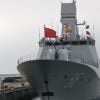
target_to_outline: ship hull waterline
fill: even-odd
[[[26,79],[30,84],[32,88],[33,93],[37,93],[39,95],[37,96],[43,97],[42,94],[48,92],[48,91],[54,95],[50,96],[51,100],[77,100],[86,100],[93,99],[97,98],[100,94],[100,80],[95,71],[88,66],[83,64],[73,62],[69,61],[53,60],[34,60],[32,61],[27,61],[22,63],[17,66],[18,70],[22,75],[22,76],[26,78]],[[47,82],[49,83],[46,83]]]

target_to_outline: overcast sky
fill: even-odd
[[[60,33],[59,27],[61,26],[60,21],[60,16],[61,0],[0,0],[0,74],[4,73],[8,74],[9,73],[18,73],[17,68],[17,60],[22,56],[28,54],[32,52],[36,52],[38,47],[38,39],[39,29],[40,27],[41,34],[41,38],[43,34],[43,26],[44,24],[48,26],[52,27]],[[77,0],[77,4],[76,2],[77,8],[77,14],[78,22],[81,22],[85,20],[91,27],[91,32],[93,32],[95,33],[96,45],[99,57],[100,57],[100,51],[99,53],[100,47],[99,43],[100,41],[100,26],[99,28],[100,22],[100,11],[99,13],[100,7],[100,1],[98,0]],[[73,0],[62,0],[62,2],[70,2]],[[94,31],[93,30],[93,25],[94,27]]]

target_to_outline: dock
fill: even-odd
[[[3,79],[5,80],[2,80],[1,84],[0,82],[0,100],[32,100],[32,99],[34,96],[33,97],[32,93],[29,83],[21,77],[16,76],[18,77],[10,77],[8,76]]]
[[[26,86],[22,86],[24,87],[20,87],[12,89],[8,89],[0,90],[0,100],[32,100],[32,96],[33,97],[31,93],[30,87]]]

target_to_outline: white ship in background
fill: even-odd
[[[39,42],[39,49],[38,54],[36,59],[28,59],[28,60],[21,58],[18,62],[18,70],[21,74],[24,78],[25,77],[30,84],[32,89],[32,93],[37,97],[40,97],[44,99],[53,100],[89,100],[98,99],[100,95],[100,78],[98,73],[96,72],[99,70],[99,66],[97,54],[95,46],[95,41],[90,35],[89,31],[86,30],[86,34],[88,35],[88,37],[82,38],[79,34],[78,29],[78,25],[82,25],[81,24],[77,24],[76,13],[76,5],[74,0],[73,2],[69,3],[62,3],[61,6],[61,16],[62,30],[60,38],[56,36],[56,32],[52,29],[45,27],[44,26],[45,33],[44,31],[45,35]],[[86,25],[86,29],[87,29],[90,27]]]

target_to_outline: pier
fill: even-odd
[[[16,74],[12,75],[0,75],[3,76],[4,79],[0,82],[0,100],[33,100],[31,99],[35,96],[33,96],[31,88],[28,82],[21,77],[20,75],[14,75]]]
[[[0,100],[32,100],[32,96],[33,98],[32,93],[30,89],[30,87],[26,86],[25,86],[21,87],[19,87],[12,89],[8,89],[0,90]]]

